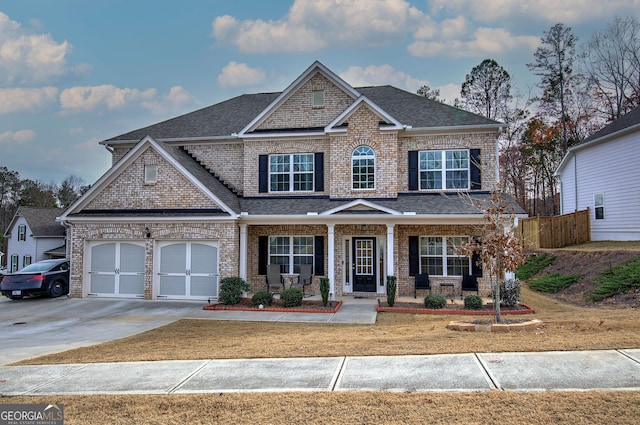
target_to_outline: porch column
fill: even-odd
[[[394,266],[394,228],[395,224],[387,224],[387,275],[395,275]]]
[[[242,279],[247,280],[247,250],[248,246],[247,235],[247,224],[239,224],[240,231],[239,252],[239,274]]]
[[[327,276],[330,282],[330,294],[333,294],[333,297],[335,297],[335,263],[334,259],[335,253],[335,243],[334,224],[327,224],[328,232],[328,241],[327,264]]]

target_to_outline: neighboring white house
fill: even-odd
[[[555,173],[560,183],[561,214],[565,214],[590,208],[591,240],[640,240],[640,185],[638,185],[638,166],[640,162],[640,106],[608,125],[568,151]]]
[[[62,214],[63,210],[58,208],[42,208],[20,207],[10,223],[4,235],[8,239],[7,268],[8,272],[15,272],[34,262],[52,258],[65,257],[65,228],[55,219]]]

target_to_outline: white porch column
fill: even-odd
[[[394,224],[387,224],[387,254],[387,275],[395,275],[394,258]]]
[[[247,258],[248,254],[247,249],[248,249],[247,230],[247,224],[239,224],[240,231],[239,252],[239,274],[242,279],[247,279]]]
[[[335,298],[335,243],[334,224],[327,224],[328,232],[328,241],[327,264],[327,276],[330,282],[330,292]]]

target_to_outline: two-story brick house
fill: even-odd
[[[113,167],[60,218],[67,225],[72,266],[72,297],[93,295],[156,298],[215,299],[220,277],[244,276],[254,291],[264,289],[267,264],[279,264],[283,274],[295,275],[303,264],[313,264],[315,292],[321,275],[329,278],[333,296],[385,294],[386,275],[397,275],[399,294],[413,294],[414,274],[428,273],[435,288],[439,282],[459,282],[461,275],[480,273],[473,261],[457,254],[454,248],[477,234],[484,215],[476,202],[488,199],[498,180],[497,137],[501,123],[389,86],[354,88],[317,61],[282,92],[245,95],[101,142],[113,153]],[[480,278],[480,294],[489,293],[487,278]],[[509,199],[518,213],[523,212]]]

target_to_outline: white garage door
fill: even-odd
[[[89,295],[107,296],[134,297],[144,297],[144,290],[145,248],[143,242],[94,242],[89,245],[90,256],[89,279]]]
[[[166,242],[159,244],[159,262],[158,296],[177,299],[202,299],[217,298],[218,294],[218,245],[212,242]]]

